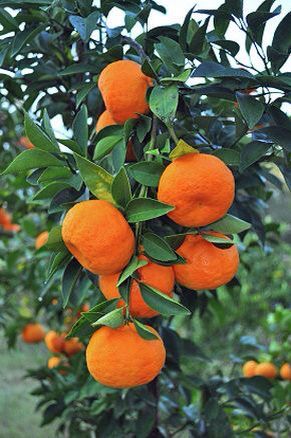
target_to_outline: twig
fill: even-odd
[[[134,40],[131,38],[127,36],[122,36],[122,42],[131,46],[138,54],[143,60],[148,59],[148,58],[142,46]]]

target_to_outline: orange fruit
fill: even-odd
[[[43,231],[36,237],[35,242],[35,249],[39,249],[40,248],[44,245],[45,245],[48,239],[49,234],[48,231]]]
[[[45,337],[45,330],[41,324],[37,323],[29,323],[23,328],[22,333],[22,340],[27,343],[37,343],[42,341]]]
[[[163,342],[156,331],[151,327],[146,327],[159,337],[153,340],[144,340],[136,331],[134,324],[131,323],[115,329],[105,326],[103,326],[93,334],[89,341],[86,351],[86,358],[88,370],[94,379],[104,385],[115,388],[126,388],[138,386],[148,383],[156,377],[164,365],[166,354]]]
[[[107,110],[109,111],[116,122],[122,124],[130,118],[139,118],[139,113],[143,114],[147,112],[149,108],[146,99],[147,88],[152,85],[152,79],[146,76],[142,71],[140,65],[133,61],[129,60],[121,60],[113,62],[105,67],[99,76],[98,85]]]
[[[282,379],[287,380],[291,380],[291,365],[288,363],[286,363],[282,365],[280,369],[280,375]]]
[[[259,364],[258,364],[255,371],[255,375],[263,376],[263,377],[271,379],[275,378],[277,373],[277,370],[274,364],[269,362],[263,362]]]
[[[54,353],[59,353],[63,351],[64,350],[65,338],[65,334],[60,334],[53,330],[51,330],[46,334],[45,339],[45,343],[49,351],[53,352]]]
[[[96,131],[97,133],[104,128],[108,126],[116,125],[117,124],[112,117],[110,113],[106,109],[99,117],[96,124]],[[134,151],[133,144],[131,140],[129,140],[127,144],[126,159],[127,162],[136,161],[136,157]]]
[[[233,174],[219,158],[211,155],[200,153],[191,153],[182,156],[176,159],[170,164],[166,168],[162,174],[159,183],[157,197],[159,201],[169,204],[176,208],[167,214],[174,222],[187,227],[198,227],[207,225],[219,219],[225,215],[233,202],[235,185]]]
[[[237,271],[239,264],[239,254],[235,245],[225,249],[219,248],[212,243],[205,240],[200,234],[195,235],[187,235],[183,243],[176,251],[186,260],[186,264],[178,264],[173,266],[176,280],[179,284],[188,288],[196,290],[207,289],[214,289],[227,283],[233,278]],[[222,237],[228,240],[228,237],[216,232],[206,232],[214,236]]]
[[[30,140],[29,141],[28,137],[23,136],[21,137],[20,137],[19,141],[20,145],[26,148],[26,149],[30,149],[34,148],[34,146]]]
[[[49,369],[55,368],[55,367],[59,366],[60,362],[61,362],[61,358],[56,356],[53,356],[49,358],[48,361],[47,365]]]
[[[84,347],[77,337],[73,337],[75,338],[70,338],[72,339],[65,340],[64,347],[63,349],[67,356],[71,356],[77,353],[83,349]]]
[[[255,374],[256,368],[258,364],[256,361],[252,360],[245,362],[242,369],[243,373],[243,376],[249,378],[254,376]]]
[[[139,260],[147,260],[148,264],[141,267],[136,271],[141,281],[157,289],[158,289],[166,295],[171,297],[173,295],[174,279],[174,273],[173,268],[159,265],[150,261],[145,256],[138,256]],[[139,285],[137,280],[132,280],[130,290],[130,295],[129,308],[131,316],[143,318],[150,318],[159,314],[159,313],[148,306],[143,299],[141,294]],[[111,299],[120,297],[120,294],[117,285],[120,273],[110,275],[100,276],[99,281],[100,290],[107,299]],[[121,299],[118,304],[120,308],[125,305],[124,301]]]
[[[96,274],[102,275],[115,273],[120,271],[126,266],[134,251],[135,241],[134,235],[129,225],[123,216],[113,205],[106,201],[102,200],[90,200],[81,202],[77,204],[67,212],[62,225],[62,234],[63,240],[68,249],[83,267]]]
[[[9,231],[13,231],[17,232],[20,230],[20,226],[17,224],[15,224],[11,223],[11,216],[2,206],[0,209],[0,225],[4,230]]]

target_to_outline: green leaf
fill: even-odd
[[[143,339],[148,340],[154,340],[159,338],[151,331],[150,331],[148,327],[137,320],[135,318],[133,321],[137,332]]]
[[[64,180],[65,180],[71,177],[72,175],[71,171],[66,167],[53,167],[53,166],[44,170],[39,177],[38,180],[39,183],[46,183],[50,181],[54,181],[59,179]]]
[[[189,53],[195,55],[199,55],[203,50],[204,46],[206,42],[206,38],[205,38],[208,25],[209,21],[210,18],[208,17],[203,25],[197,29],[197,30],[193,35],[190,42],[189,43]]]
[[[272,144],[258,141],[254,141],[244,145],[241,150],[240,157],[240,162],[239,171],[243,171],[248,167],[257,161],[266,154],[269,149],[270,149],[271,145]]]
[[[245,231],[251,227],[251,224],[245,221],[233,216],[229,214],[226,215],[226,216],[219,220],[208,225],[206,229],[210,229],[214,231],[221,232],[227,234],[232,234],[239,233],[243,231]]]
[[[191,146],[182,139],[180,139],[177,144],[171,152],[169,156],[170,159],[173,160],[187,154],[192,153],[199,153],[199,151],[193,147]]]
[[[203,233],[202,236],[205,240],[212,243],[216,246],[224,248],[228,248],[232,246],[235,243],[233,239],[226,238],[222,237],[215,236],[210,234]]]
[[[121,167],[119,171],[115,177],[114,178],[112,184],[112,196],[117,204],[124,208],[126,207],[126,206],[130,201],[132,197],[130,182],[125,168]]]
[[[85,18],[75,15],[69,15],[69,20],[72,25],[79,34],[82,40],[86,42],[88,42],[90,37],[92,33],[97,27],[97,21],[100,16],[100,12],[98,11],[94,11],[89,15]]]
[[[91,90],[95,87],[96,87],[96,84],[91,82],[90,83],[86,83],[78,92],[76,96],[76,107],[78,108],[83,101]]]
[[[247,123],[248,127],[251,129],[258,123],[262,116],[264,112],[265,108],[264,104],[263,104],[255,98],[245,93],[241,93],[237,92],[236,95],[239,107],[243,117]]]
[[[184,21],[180,29],[179,37],[179,41],[183,50],[186,51],[187,49],[187,38],[189,26],[190,22],[194,7],[192,7],[188,12],[185,17]]]
[[[190,311],[185,307],[173,299],[154,288],[141,282],[139,282],[140,291],[145,302],[153,309],[157,311],[161,314],[166,316],[177,315],[189,315]]]
[[[81,176],[84,182],[94,196],[99,199],[106,200],[110,202],[114,203],[111,193],[111,189],[113,178],[106,170],[75,153],[74,152],[74,156]]]
[[[2,174],[4,175],[11,173],[25,172],[28,170],[36,168],[41,168],[51,166],[64,166],[63,162],[59,160],[49,153],[39,149],[32,149],[24,151],[15,158],[8,166]]]
[[[153,233],[148,232],[143,235],[142,240],[142,244],[144,247],[145,251],[148,256],[161,261],[176,261],[178,257],[174,250],[170,246],[163,238]]]
[[[80,147],[76,141],[75,140],[67,139],[58,139],[58,143],[59,142],[67,147],[74,152],[79,153],[80,153]]]
[[[272,18],[280,14],[281,10],[281,6],[279,6],[272,12],[267,12],[267,10],[260,10],[260,8],[267,2],[264,2],[258,9],[258,10],[247,15],[246,18],[249,27],[256,42],[260,45],[262,44],[262,40],[263,34],[265,27],[267,21]],[[272,0],[272,1],[268,3],[274,3],[274,1]]]
[[[158,201],[154,199],[146,198],[136,198],[129,202],[126,209],[126,214],[128,222],[136,222],[148,220],[158,217],[162,216],[173,210],[175,207],[169,205]]]
[[[124,318],[123,314],[124,312],[124,308],[117,308],[108,313],[101,317],[91,324],[93,327],[100,326],[100,325],[107,326],[113,328],[117,328],[123,325],[124,323]]]
[[[190,76],[192,71],[191,69],[187,69],[177,76],[167,77],[161,78],[160,81],[161,83],[172,82],[179,82],[183,83],[187,81],[188,80]]]
[[[24,120],[24,124],[26,135],[36,148],[38,148],[48,152],[57,152],[59,151],[58,147],[55,142],[51,140],[47,134],[37,125],[36,125],[26,112],[25,111]]]
[[[63,249],[52,256],[47,275],[46,282],[51,279],[53,275],[67,263],[68,263],[72,256],[71,255],[66,249]]]
[[[255,79],[255,78],[252,74],[245,70],[232,68],[230,67],[226,67],[221,64],[211,61],[205,61],[200,64],[192,74],[192,77],[203,77],[214,78],[233,77]]]
[[[63,302],[63,307],[64,309],[67,305],[71,294],[80,276],[82,270],[82,266],[78,263],[76,259],[72,259],[68,264],[65,269],[62,278],[62,290],[61,290]]]
[[[291,24],[291,12],[289,12],[282,20],[277,27],[273,37],[272,46],[274,49],[287,55],[290,54],[291,40],[290,28]]]
[[[225,163],[228,165],[238,166],[240,162],[240,152],[237,150],[226,148],[222,148],[213,152],[212,155],[213,155],[219,158]]]
[[[67,188],[71,187],[71,185],[63,181],[58,181],[54,182],[51,182],[37,192],[35,194],[32,198],[32,201],[44,200],[51,199],[55,194],[64,189]]]
[[[130,261],[128,265],[125,267],[120,276],[117,283],[117,287],[118,287],[127,279],[138,269],[143,266],[147,265],[149,263],[145,260],[139,260],[138,257],[134,256],[133,256]]]
[[[65,245],[62,239],[62,232],[61,234],[62,226],[60,225],[56,225],[58,226],[55,226],[50,230],[48,240],[45,245],[48,249],[55,251],[62,251],[66,249]]]
[[[81,316],[72,327],[70,331],[65,338],[70,338],[82,334],[89,334],[92,328],[90,324],[96,320],[96,317],[101,316],[107,313],[116,308],[118,300],[116,297],[115,299],[103,301],[94,306],[87,312],[83,312]]]
[[[60,76],[73,75],[81,73],[87,73],[89,72],[96,73],[96,66],[90,65],[86,63],[87,64],[81,64],[75,63],[69,66],[59,73]]]
[[[151,162],[147,161],[143,161],[137,163],[130,166],[130,172],[135,180],[141,184],[147,186],[153,187],[157,187],[160,177],[163,172],[165,168],[161,163],[151,161]]]
[[[22,48],[32,40],[33,40],[35,36],[39,34],[41,31],[45,29],[46,25],[47,24],[41,24],[41,25],[33,29],[31,27],[27,28],[27,27],[22,31],[18,31],[15,36],[12,43],[12,48],[11,55],[12,57],[16,56],[19,52],[21,52]]]
[[[170,87],[155,86],[152,91],[150,95],[149,104],[151,111],[160,119],[166,124],[171,123],[175,117],[176,112],[178,104],[178,100],[179,96],[177,87],[174,85],[168,86]]]
[[[278,126],[270,126],[256,131],[257,132],[266,134],[268,138],[269,139],[273,142],[283,147],[287,152],[291,152],[291,130],[284,128],[286,127]]]
[[[117,144],[121,143],[123,144],[124,143],[123,136],[121,135],[111,135],[113,136],[108,136],[101,139],[96,145],[93,159],[95,160],[99,160],[109,154]]]
[[[79,146],[79,151],[83,154],[81,155],[86,155],[86,152],[88,144],[88,123],[87,121],[88,117],[88,113],[86,105],[82,105],[81,109],[80,109],[75,118],[72,126],[73,128],[74,138]]]
[[[181,69],[181,67],[184,67],[185,62],[185,58],[182,50],[180,46],[177,42],[170,38],[166,37],[159,37],[160,42],[154,45],[155,48],[163,62],[170,72],[175,73]]]
[[[43,114],[43,123],[46,134],[47,134],[52,142],[56,147],[58,150],[58,144],[54,134],[48,114],[47,110],[45,107]]]

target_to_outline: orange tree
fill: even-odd
[[[286,415],[286,398],[274,407],[271,394],[272,383],[264,377],[226,379],[222,374],[203,379],[191,365],[194,360],[208,360],[194,342],[183,335],[183,324],[197,311],[203,316],[209,302],[218,300],[217,288],[227,283],[230,291],[239,283],[236,274],[239,262],[237,246],[244,248],[244,241],[251,228],[264,248],[272,229],[264,220],[267,202],[272,194],[272,185],[281,189],[283,176],[290,185],[290,142],[291,124],[281,105],[290,100],[290,75],[280,71],[288,57],[290,14],[282,18],[274,33],[271,45],[265,51],[262,42],[266,21],[280,14],[280,8],[272,9],[273,1],[267,0],[255,11],[244,17],[242,0],[228,0],[216,10],[199,10],[206,17],[203,22],[195,22],[195,10],[191,8],[182,24],[148,28],[148,17],[153,12],[165,13],[165,9],[152,0],[102,1],[99,8],[90,1],[1,1],[0,19],[3,26],[1,44],[2,90],[3,113],[12,125],[11,112],[16,112],[24,127],[15,130],[26,150],[13,157],[10,150],[16,140],[10,130],[3,150],[8,166],[3,165],[3,180],[15,184],[15,175],[20,175],[20,181],[34,185],[31,202],[39,204],[53,222],[45,248],[52,253],[47,273],[49,279],[59,279],[59,303],[76,313],[83,302],[90,296],[91,309],[83,312],[70,329],[62,322],[51,328],[61,332],[52,334],[60,346],[50,350],[60,355],[50,360],[49,366],[29,373],[41,382],[35,394],[41,396],[40,407],[45,406],[43,425],[61,416],[60,430],[66,433],[102,436],[176,436],[187,431],[192,436],[224,437],[242,433],[246,436],[255,428],[262,434],[274,424],[285,434],[286,422],[276,423],[278,417]],[[239,45],[225,36],[230,23],[244,34],[247,53],[255,50],[263,67],[258,67],[251,56],[246,66],[238,60]],[[106,24],[107,16],[114,6],[124,11],[124,26],[111,29]],[[137,22],[143,29],[134,40],[130,35]],[[71,350],[65,347],[64,330],[73,341]],[[61,122],[54,131],[51,121],[56,115]],[[39,305],[45,310],[47,303],[44,299]]]

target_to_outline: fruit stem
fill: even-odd
[[[176,144],[178,143],[179,139],[176,134],[174,129],[172,125],[168,124],[166,124],[168,130],[170,135],[171,136],[175,143]]]

